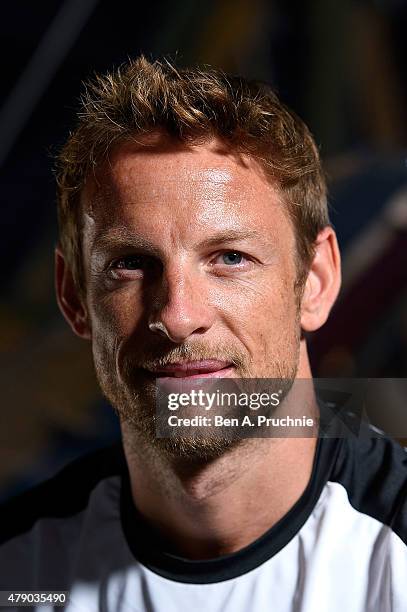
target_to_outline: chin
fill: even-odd
[[[198,463],[210,462],[223,456],[241,443],[240,439],[229,439],[217,437],[215,438],[193,438],[189,437],[185,438],[180,437],[178,438],[155,438],[153,445],[160,454],[164,455],[171,460],[182,460],[183,462]]]
[[[147,448],[173,462],[180,461],[193,464],[212,461],[226,454],[242,442],[240,438],[223,437],[219,435],[210,437],[207,433],[195,436],[184,436],[180,434],[169,437],[157,437],[155,419],[147,416],[136,418],[134,414],[130,417],[127,413],[126,417],[118,412],[122,427],[125,426],[127,442],[135,448]]]

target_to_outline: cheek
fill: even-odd
[[[142,318],[142,304],[140,298],[132,292],[122,290],[103,294],[95,294],[89,301],[89,310],[92,322],[92,327],[98,335],[113,338],[119,338],[126,337],[136,330]]]
[[[117,368],[117,361],[121,346],[136,332],[140,317],[140,309],[134,296],[131,297],[118,292],[111,293],[103,295],[91,295],[88,301],[88,305],[92,326],[92,347],[95,366],[100,376],[109,379],[114,376]]]
[[[266,279],[261,283],[253,283],[241,284],[234,293],[223,300],[223,313],[230,329],[241,341],[256,359],[260,359],[271,353],[277,354],[285,351],[284,347],[291,346],[296,335],[296,330],[298,325],[296,300],[292,288],[282,281],[277,282],[274,276],[273,280]]]

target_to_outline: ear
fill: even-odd
[[[76,335],[84,339],[91,339],[91,332],[86,305],[81,298],[75,285],[71,271],[61,249],[58,245],[55,249],[55,281],[57,301],[60,309],[64,317]]]
[[[321,327],[326,321],[339,292],[341,280],[340,255],[336,235],[332,227],[327,226],[319,233],[315,242],[315,255],[312,262],[306,282],[301,303],[301,326],[304,331],[314,331]]]

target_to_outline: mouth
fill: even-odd
[[[165,366],[161,366],[156,369],[148,369],[147,371],[157,379],[174,378],[192,379],[197,378],[217,378],[228,377],[235,367],[229,362],[209,359],[207,360],[172,363]]]

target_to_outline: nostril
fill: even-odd
[[[158,321],[159,322],[152,322],[148,324],[150,331],[155,332],[157,331],[163,334],[168,337],[169,335],[168,331],[165,326],[162,322]]]

